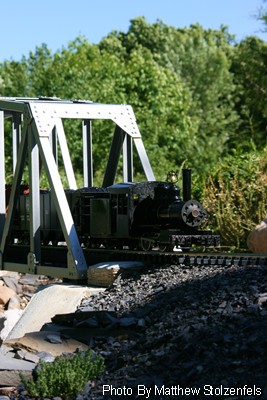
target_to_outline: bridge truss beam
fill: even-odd
[[[129,182],[133,181],[133,165],[132,144],[134,143],[146,176],[148,180],[155,180],[131,106],[127,105],[110,105],[81,101],[66,101],[58,99],[0,98],[0,243],[0,269],[19,271],[19,272],[57,276],[74,280],[81,280],[86,278],[88,266],[79,241],[58,168],[58,149],[60,149],[69,189],[78,189],[63,124],[63,119],[80,119],[82,123],[81,133],[83,165],[83,178],[84,186],[93,186],[92,121],[99,119],[111,120],[115,125],[115,129],[103,182],[103,188],[114,183],[121,152],[123,156],[123,174],[124,180]],[[53,200],[66,244],[66,263],[62,266],[47,265],[43,263],[43,250],[40,235],[41,225],[40,208],[40,178],[41,168],[44,168]],[[10,254],[10,243],[23,174],[28,167],[29,182],[30,236],[29,250],[26,261],[15,261]],[[5,149],[6,134],[4,119],[12,118],[13,178],[7,210],[5,195],[6,170]],[[12,242],[13,250],[16,251],[16,244]]]

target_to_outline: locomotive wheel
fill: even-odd
[[[87,238],[83,240],[83,245],[84,243],[85,248],[89,249],[90,248],[95,249],[99,249],[101,246],[101,242],[97,241],[97,239],[96,239]]]
[[[141,237],[139,241],[139,245],[141,249],[141,250],[146,251],[147,251],[151,250],[152,246],[152,241],[150,239],[143,237]]]
[[[159,246],[159,251],[162,252],[164,252],[168,250],[168,246],[167,245],[159,244],[158,248]]]

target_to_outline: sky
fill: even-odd
[[[36,47],[44,43],[54,52],[68,46],[68,44],[80,35],[85,37],[89,43],[96,44],[113,30],[127,32],[132,19],[142,16],[151,24],[160,19],[168,25],[178,28],[188,27],[192,24],[199,23],[204,29],[219,29],[222,24],[228,26],[229,32],[235,35],[237,42],[248,36],[257,36],[266,41],[267,37],[263,24],[255,18],[261,6],[267,7],[263,0],[45,0],[41,1],[35,0],[0,0],[0,62],[7,60],[13,60],[20,61],[23,56],[28,56],[31,51],[35,51]]]

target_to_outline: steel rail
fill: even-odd
[[[188,266],[196,265],[201,266],[209,265],[213,266],[217,265],[222,266],[234,265],[238,266],[257,265],[267,265],[267,254],[249,253],[234,253],[218,251],[206,252],[208,251],[189,251],[185,252],[179,251],[165,252],[158,250],[147,251],[123,249],[91,248],[83,248],[83,252],[88,266],[92,265],[97,262],[116,261],[139,261],[160,263],[158,262],[167,263],[182,264]],[[67,246],[55,246],[50,245],[41,247],[42,257],[42,263],[51,265],[51,273],[53,270],[53,265],[58,265],[63,264],[67,250]],[[26,257],[29,247],[24,245],[11,245],[7,254],[7,261],[12,262],[12,259],[17,262]],[[14,259],[16,254],[17,260]]]

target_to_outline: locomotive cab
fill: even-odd
[[[113,217],[113,223],[114,229],[113,233],[115,237],[120,238],[130,238],[130,230],[132,221],[134,205],[134,200],[131,194],[134,183],[121,183],[119,184],[115,184],[111,186],[107,189],[110,194],[110,201],[112,209]]]

